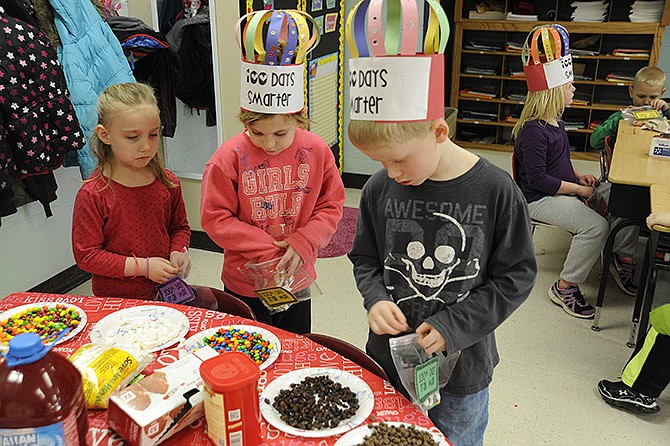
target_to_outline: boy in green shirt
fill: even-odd
[[[631,98],[633,107],[648,105],[663,113],[666,117],[670,118],[670,110],[668,105],[661,97],[665,91],[666,75],[660,68],[648,66],[638,70],[633,81],[633,85],[629,87],[629,94]],[[624,293],[634,296],[637,294],[637,287],[634,283],[635,266],[633,257],[614,254],[609,268],[617,284]],[[602,125],[593,131],[590,138],[590,143],[593,148],[603,150],[606,136],[616,138],[622,114],[620,110],[610,116]]]
[[[670,110],[668,105],[661,97],[665,91],[666,77],[664,72],[657,67],[644,67],[637,72],[634,79],[633,84],[629,89],[629,94],[632,100],[632,106],[638,107],[648,105],[663,113],[666,117],[670,118]],[[602,125],[594,130],[590,138],[590,145],[595,149],[603,149],[605,139],[608,135],[615,139],[618,131],[619,122],[622,118],[622,111],[617,111],[610,116]]]

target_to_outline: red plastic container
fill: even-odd
[[[208,436],[215,445],[227,446],[239,444],[250,445],[260,444],[260,415],[258,381],[260,374],[260,368],[253,360],[243,353],[239,352],[225,352],[213,358],[208,359],[200,365],[200,374],[204,382],[204,403]]]
[[[81,373],[66,358],[58,353],[50,351],[51,346],[45,346],[37,333],[23,333],[10,340],[7,358],[0,362],[0,444],[63,444],[69,446],[79,445],[85,446],[88,427],[87,408],[83,393]]]

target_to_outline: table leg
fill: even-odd
[[[612,256],[613,247],[616,236],[618,232],[626,227],[635,225],[637,226],[641,224],[641,221],[637,219],[623,219],[610,230],[603,252],[602,269],[598,293],[594,319],[591,328],[594,331],[600,331],[599,323],[609,275],[608,268],[609,262]]]
[[[657,271],[655,267],[655,255],[660,234],[656,231],[651,231],[648,241],[643,269],[644,286],[639,289],[632,321],[630,339],[628,346],[632,348],[643,342],[649,321],[649,316],[654,298],[657,275]],[[645,266],[648,270],[644,270]]]

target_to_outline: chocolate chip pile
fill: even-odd
[[[326,375],[307,377],[299,383],[290,384],[290,389],[281,390],[275,398],[272,405],[279,413],[284,422],[296,428],[308,430],[324,429],[337,427],[340,422],[354,416],[359,407],[359,403],[355,394],[347,387],[333,381]],[[265,398],[265,403],[270,404],[269,400]]]
[[[368,426],[373,432],[366,436],[360,444],[355,446],[394,446],[398,445],[417,446],[439,446],[428,431],[418,429],[414,426],[400,426],[389,425],[383,422],[378,424],[369,424]]]

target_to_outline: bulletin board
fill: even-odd
[[[335,157],[338,166],[342,171],[343,137],[343,111],[344,47],[344,0],[240,0],[240,10],[244,14],[257,10],[268,9],[297,9],[310,13],[321,30],[321,39],[319,44],[309,55],[306,62],[306,100],[308,117],[313,121],[309,130],[322,138],[330,147]]]

